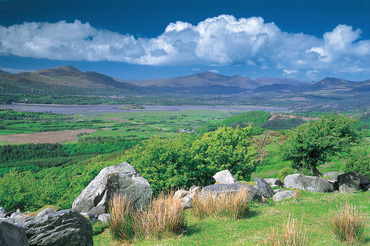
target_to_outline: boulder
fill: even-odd
[[[317,177],[311,176],[307,176],[299,174],[294,174],[292,175],[288,175],[284,180],[284,186],[287,188],[297,189],[309,191],[320,192],[333,192],[334,190],[333,186],[327,181],[323,179]]]
[[[7,214],[6,210],[2,207],[0,207],[0,218],[5,218]]]
[[[218,196],[217,195],[225,193],[235,193],[240,189],[244,188],[248,190],[248,193],[247,202],[252,201],[262,201],[262,195],[260,191],[252,186],[246,184],[240,183],[235,183],[233,184],[217,184],[211,185],[204,187],[202,191],[202,195],[209,195],[207,194],[214,195]]]
[[[27,238],[25,229],[21,226],[7,222],[8,221],[0,221],[0,245],[3,246],[29,246]]]
[[[361,178],[358,172],[350,172],[338,176],[338,181],[337,179],[339,190],[339,192],[343,193],[347,193],[354,192],[360,189],[360,184]]]
[[[274,192],[266,181],[262,179],[256,178],[255,177],[256,186],[258,187],[256,187],[262,194],[265,198],[269,198],[273,197],[274,193]]]
[[[233,176],[230,172],[229,170],[222,170],[224,171],[217,172],[213,177],[217,183],[218,182],[220,184],[229,184],[238,183],[238,182]]]
[[[180,199],[188,195],[189,193],[189,191],[183,190],[179,190],[175,192],[173,199]]]
[[[97,218],[96,217],[93,213],[85,212],[81,212],[81,216],[82,215],[86,218],[90,220],[91,223],[93,223],[97,222]]]
[[[132,166],[125,162],[123,162],[117,165],[104,168],[100,172],[94,179],[80,194],[73,203],[72,208],[73,209],[79,212],[89,212],[95,214],[96,216],[108,212],[109,201],[115,193],[119,193],[123,195],[127,195],[133,202],[136,208],[141,208],[150,202],[152,195],[152,190],[150,185],[146,179],[142,177],[138,171]]]
[[[110,214],[106,213],[104,214],[102,214],[98,216],[98,220],[104,223],[108,224],[109,222]]]
[[[283,190],[279,192],[278,192],[273,196],[273,200],[277,202],[282,200],[285,199],[293,197],[296,193],[294,191],[288,190]]]
[[[43,210],[39,213],[38,214],[36,217],[37,218],[43,217],[43,216],[57,212],[53,209],[51,208],[47,208]]]
[[[274,178],[265,178],[267,179],[263,179],[272,187],[283,187],[283,182],[278,179]]]
[[[27,222],[25,225],[29,245],[46,246],[93,246],[93,230],[90,221],[79,213],[73,210],[63,210],[54,213],[45,215]]]
[[[369,184],[363,187],[364,192],[365,191],[369,191],[370,189],[370,184]]]

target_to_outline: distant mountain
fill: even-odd
[[[76,68],[71,66],[64,66],[48,69],[29,72],[23,72],[18,74],[0,73],[0,94],[9,93],[55,94],[76,95],[102,95],[133,94],[145,93],[147,91],[143,88],[126,82],[118,82],[108,76],[94,72],[82,72]]]

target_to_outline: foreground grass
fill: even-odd
[[[253,203],[249,205],[250,211],[244,219],[237,220],[216,218],[212,217],[199,220],[194,217],[191,210],[187,211],[188,228],[186,232],[179,236],[161,240],[147,240],[139,241],[134,245],[216,245],[257,245],[263,245],[263,241],[267,236],[273,226],[277,227],[279,231],[283,231],[283,225],[289,215],[301,222],[307,231],[307,235],[310,239],[307,245],[347,245],[338,241],[335,237],[331,230],[331,224],[329,220],[330,212],[337,210],[338,206],[344,202],[348,202],[355,205],[360,208],[365,215],[369,216],[370,212],[370,192],[357,192],[353,194],[326,194],[298,191],[298,196],[294,199],[289,199],[276,203],[270,200],[263,204]],[[94,237],[94,245],[101,246],[111,246],[115,245],[111,239],[107,230],[103,233]],[[370,245],[370,226],[367,225],[364,232],[365,240],[361,245]]]

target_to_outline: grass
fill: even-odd
[[[248,191],[247,189],[241,189],[234,194],[230,194],[224,193],[216,195],[212,194],[200,194],[194,197],[192,210],[195,217],[199,219],[202,219],[206,217],[224,217],[236,220],[236,219],[240,219],[246,216],[248,212],[248,207],[247,203]]]
[[[268,235],[267,240],[264,240],[264,244],[270,246],[303,246],[308,245],[308,238],[305,230],[303,229],[302,222],[302,220],[300,224],[297,223],[297,219],[291,217],[290,213],[288,217],[288,218],[283,226],[283,230],[281,235],[279,232],[278,228],[274,227],[273,227]]]
[[[186,246],[199,245],[249,245],[253,246],[258,245],[263,245],[269,233],[272,226],[278,227],[279,231],[284,231],[284,222],[289,215],[302,223],[310,238],[310,245],[322,245],[329,246],[348,245],[337,240],[331,230],[331,224],[328,219],[328,215],[329,211],[334,210],[344,202],[348,202],[360,208],[364,214],[370,215],[370,205],[366,201],[370,200],[370,192],[356,192],[352,194],[314,193],[302,191],[300,196],[295,199],[284,200],[279,202],[275,202],[268,200],[264,203],[250,203],[248,215],[244,218],[236,220],[226,218],[208,217],[200,220],[195,217],[192,210],[186,210],[186,219],[188,223],[187,231],[179,235],[167,238],[161,240],[148,238],[143,240],[136,241],[134,245],[182,245]],[[109,229],[103,233],[94,237],[94,245],[99,246],[110,246],[114,244],[109,235]],[[362,245],[370,245],[370,229],[367,225],[364,232],[365,240]]]
[[[142,210],[134,210],[133,205],[129,198],[118,194],[114,196],[110,203],[110,208],[111,216],[109,222],[109,230],[110,234],[115,241],[126,243],[131,243],[137,240],[148,238],[157,239],[174,236],[174,235],[181,234],[187,228],[187,223],[185,219],[184,210],[180,199],[173,199],[173,193],[166,196],[162,193],[156,198],[154,198],[148,206]]]
[[[341,207],[331,213],[331,217],[330,218],[332,226],[332,230],[335,236],[342,242],[346,242],[351,245],[353,245],[357,243],[361,243],[365,241],[364,232],[365,232],[366,218],[364,214],[362,214],[361,210],[354,205],[348,203],[344,203]]]

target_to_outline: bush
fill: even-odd
[[[209,195],[200,194],[196,196],[193,200],[193,213],[196,218],[201,219],[212,216],[217,217],[224,217],[236,220],[245,217],[249,210],[247,205],[248,189],[241,189],[235,193],[224,193],[219,195],[207,194]]]
[[[346,203],[336,211],[331,213],[331,218],[330,218],[332,226],[332,230],[335,236],[342,242],[346,242],[350,244],[354,244],[355,242],[359,242],[364,241],[364,234],[366,222],[365,216],[356,206]]]
[[[290,167],[285,167],[283,168],[279,171],[278,178],[280,180],[283,182],[286,176],[293,174],[294,174],[294,170]]]
[[[301,246],[308,245],[308,239],[305,231],[302,226],[302,220],[300,224],[297,223],[297,219],[292,218],[290,214],[283,226],[283,234],[281,235],[280,236],[278,228],[274,227],[273,227],[268,235],[267,240],[264,240],[264,244],[270,246]]]
[[[360,173],[364,175],[368,178],[370,178],[370,157],[367,152],[366,147],[362,149],[357,149],[352,151],[349,158],[346,163],[344,170],[344,172],[350,172],[355,171]]]

